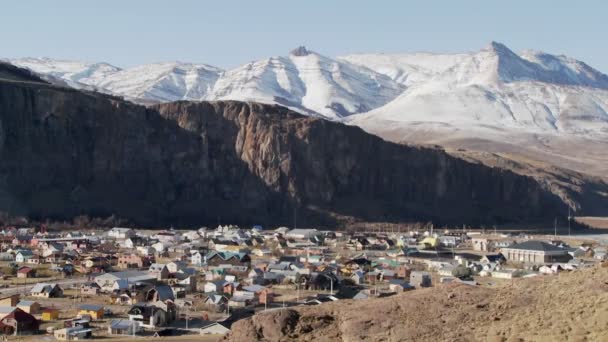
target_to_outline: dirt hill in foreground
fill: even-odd
[[[227,341],[253,341],[257,340],[278,341],[298,340],[305,341],[567,341],[608,341],[608,267],[596,267],[591,269],[557,275],[516,280],[493,288],[475,287],[462,284],[453,284],[410,292],[391,297],[364,301],[344,301],[316,306],[301,307],[257,314],[251,318],[236,322]]]

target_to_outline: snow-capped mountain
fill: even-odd
[[[334,60],[299,47],[286,57],[274,57],[250,63],[223,74],[217,82],[209,99],[218,100],[232,99],[237,100],[248,100],[269,103],[277,103],[307,112],[316,113],[328,118],[337,119],[356,113],[362,113],[386,104],[400,94],[406,88],[387,76],[347,62]]]
[[[227,71],[207,65],[174,62],[150,64],[122,70],[109,64],[26,58],[9,61],[15,65],[28,68],[53,82],[79,88],[92,89],[117,95],[141,102],[163,102],[179,100],[238,100],[280,104],[305,114],[345,121],[390,140],[440,144],[445,146],[497,152],[517,153],[554,162],[557,157],[559,165],[569,165],[584,172],[594,165],[606,165],[608,154],[605,142],[608,136],[608,76],[575,59],[531,50],[516,53],[500,43],[493,42],[479,51],[453,54],[416,53],[404,54],[362,54],[330,58],[300,47],[285,56],[273,57],[249,63]],[[580,149],[588,152],[582,159]],[[605,169],[600,167],[596,174],[601,174]]]
[[[338,57],[337,59],[349,62],[353,64],[368,68],[377,72],[388,76],[400,83],[407,86],[411,86],[424,81],[443,72],[469,56],[468,54],[445,54],[423,53],[412,53],[408,54],[357,54]]]
[[[91,88],[140,101],[165,102],[179,100],[240,100],[282,104],[303,113],[334,119],[345,119],[354,124],[372,128],[381,135],[383,126],[394,133],[400,126],[408,130],[413,122],[447,125],[463,129],[516,129],[520,131],[582,134],[591,135],[608,132],[608,76],[577,60],[530,50],[517,54],[500,43],[493,42],[478,52],[451,54],[415,53],[411,54],[368,54],[344,56],[333,59],[299,47],[286,56],[273,57],[249,63],[228,71],[208,65],[172,62],[143,65],[124,70],[105,63],[93,63],[27,58],[11,60],[13,64],[30,69],[48,78],[60,79],[72,87]]]
[[[381,106],[396,98],[406,88],[388,76],[351,63],[332,59],[299,47],[285,57],[279,56],[253,62],[228,71],[206,65],[171,62],[144,65],[123,70],[104,63],[87,63],[28,58],[11,60],[13,64],[30,69],[38,73],[59,78],[65,81],[71,86],[79,88],[90,86],[102,91],[126,97],[133,100],[164,102],[180,100],[238,100],[277,103],[308,114],[317,115],[332,119],[338,119],[356,113],[362,113]]]
[[[608,133],[608,77],[583,63],[566,57],[528,51],[519,56],[501,44],[493,42],[479,52],[469,54],[448,68],[423,81],[416,82],[398,97],[383,107],[350,118],[352,123],[378,131],[384,126],[395,132],[396,126],[402,125],[404,130],[410,129],[412,124],[429,123],[438,123],[467,130],[480,129],[512,129],[536,132],[595,134]]]
[[[92,63],[75,61],[57,60],[46,58],[21,58],[9,60],[9,62],[17,66],[29,69],[44,76],[49,76],[53,78],[62,80],[72,87],[81,88],[85,85],[93,85],[113,74],[121,70],[119,68],[106,63]]]
[[[139,66],[127,69],[122,69],[106,63],[91,63],[50,59],[46,58],[22,58],[10,60],[12,64],[29,69],[42,75],[62,80],[70,86],[77,88],[95,89],[99,91],[121,96],[134,100],[165,102],[180,100],[197,100],[204,99],[209,93],[223,70],[208,65],[174,62],[157,63]]]
[[[207,98],[215,83],[222,73],[221,69],[209,65],[174,62],[167,62],[143,65],[119,71],[97,81],[96,85],[113,93],[133,99],[138,99],[150,101],[167,102],[179,100],[201,100]]]

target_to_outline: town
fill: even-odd
[[[592,266],[608,259],[606,245],[585,239],[498,231],[489,232],[471,229],[435,229],[431,227],[402,227],[390,231],[353,229],[340,231],[282,227],[264,230],[261,226],[245,228],[229,225],[213,228],[201,228],[197,230],[142,230],[130,228],[87,229],[64,232],[33,228],[5,228],[0,234],[1,246],[0,333],[9,336],[48,334],[58,340],[185,335],[220,337],[230,332],[232,323],[261,311],[304,305],[322,305],[327,302],[347,300],[371,300],[421,288],[443,286],[456,282],[474,286],[490,286],[527,277],[548,276]]]

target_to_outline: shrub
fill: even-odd
[[[460,265],[453,269],[452,274],[454,277],[461,278],[465,278],[469,277],[473,274],[472,270],[464,266]]]

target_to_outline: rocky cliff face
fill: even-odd
[[[331,223],[344,218],[369,221],[437,220],[453,223],[489,223],[535,219],[554,216],[559,201],[530,178],[520,176],[510,172],[466,162],[436,150],[409,147],[387,142],[358,128],[302,116],[277,106],[238,102],[189,103],[185,102],[168,103],[147,108],[107,96],[30,82],[0,81],[0,210],[41,218],[68,218],[83,214],[98,216],[115,214],[142,225],[179,224],[213,224],[219,221],[249,224],[286,224],[292,222],[295,209],[299,224]]]

